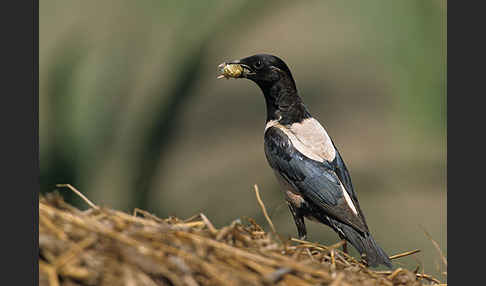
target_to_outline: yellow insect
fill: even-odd
[[[219,69],[221,74],[216,78],[223,78],[223,77],[228,79],[231,78],[238,78],[243,72],[243,68],[241,65],[237,64],[229,64],[223,63],[218,66]]]

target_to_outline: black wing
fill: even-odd
[[[281,174],[283,178],[303,196],[305,200],[312,203],[320,208],[326,214],[338,220],[351,226],[361,232],[367,233],[368,229],[361,217],[354,214],[350,207],[346,203],[341,185],[341,181],[337,175],[334,167],[328,162],[319,162],[308,158],[293,147],[288,137],[279,129],[275,127],[270,127],[265,133],[265,152],[268,161],[272,168]]]
[[[334,167],[336,173],[339,178],[353,201],[363,221],[367,229],[368,227],[364,215],[361,209],[358,201],[356,192],[354,190],[351,179],[350,175],[344,162],[337,148],[333,142],[334,147],[336,152],[336,156],[332,163],[331,163]]]

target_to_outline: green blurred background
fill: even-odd
[[[256,85],[247,80],[217,80],[217,65],[222,62],[264,52],[281,56],[291,68],[300,93],[314,117],[318,118],[333,138],[348,166],[363,209],[375,238],[390,255],[418,248],[423,251],[415,256],[396,260],[396,265],[413,268],[420,263],[426,272],[446,281],[438,252],[424,233],[425,228],[447,254],[446,165],[446,1],[434,0],[322,1],[72,1],[48,0],[40,4],[40,138],[41,192],[54,191],[57,183],[71,183],[96,203],[131,212],[134,207],[146,209],[161,217],[172,215],[185,218],[203,211],[218,227],[239,217],[250,216],[269,229],[254,196],[253,185],[258,184],[264,201],[279,232],[286,236],[296,236],[296,229],[273,173],[267,165],[263,150],[264,100]],[[327,227],[308,221],[309,240],[331,245],[338,240],[337,235]],[[85,207],[78,199],[65,191],[61,191],[71,203]]]

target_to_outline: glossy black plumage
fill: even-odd
[[[370,233],[351,181],[351,177],[339,152],[325,130],[311,115],[298,94],[295,82],[287,65],[280,59],[274,56],[262,54],[248,57],[232,63],[243,65],[245,71],[240,76],[254,81],[261,89],[265,98],[267,109],[267,123],[264,135],[264,148],[267,161],[276,174],[281,183],[300,237],[306,237],[306,230],[304,218],[312,219],[327,225],[337,232],[340,237],[350,242],[361,254],[365,254],[369,266],[375,266],[382,264],[391,267],[391,262],[386,254],[376,243]]]
[[[344,196],[338,184],[343,180],[337,174],[344,174],[344,178],[349,179],[349,175],[339,155],[333,162],[318,162],[308,158],[293,148],[285,134],[273,126],[265,131],[265,153],[270,166],[275,170],[292,186],[297,190],[304,200],[304,204],[299,207],[291,205],[291,211],[301,237],[306,235],[305,226],[302,217],[310,218],[325,224],[334,229],[340,237],[347,240],[361,253],[365,253],[367,261],[372,267],[381,264],[391,267],[391,263],[386,254],[376,243],[370,234],[363,215],[358,205],[358,217],[345,208]],[[354,194],[353,203],[358,204]]]
[[[299,191],[299,195],[303,196],[306,201],[311,201],[317,207],[325,211],[327,215],[340,220],[352,226],[359,231],[364,232],[368,230],[366,226],[362,220],[344,207],[341,207],[345,199],[340,184],[341,183],[335,171],[335,166],[326,161],[320,162],[308,158],[294,148],[291,144],[287,136],[277,128],[271,127],[265,132],[264,139],[264,148],[267,159],[271,167],[275,170],[293,187]]]

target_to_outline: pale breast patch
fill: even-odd
[[[265,128],[265,130],[271,127],[279,128],[282,131],[288,136],[294,147],[302,154],[311,159],[321,162],[325,160],[330,161],[334,160],[336,153],[335,149],[329,136],[326,131],[318,121],[313,118],[308,118],[299,123],[295,123],[288,126],[281,125],[276,119],[268,122]]]

